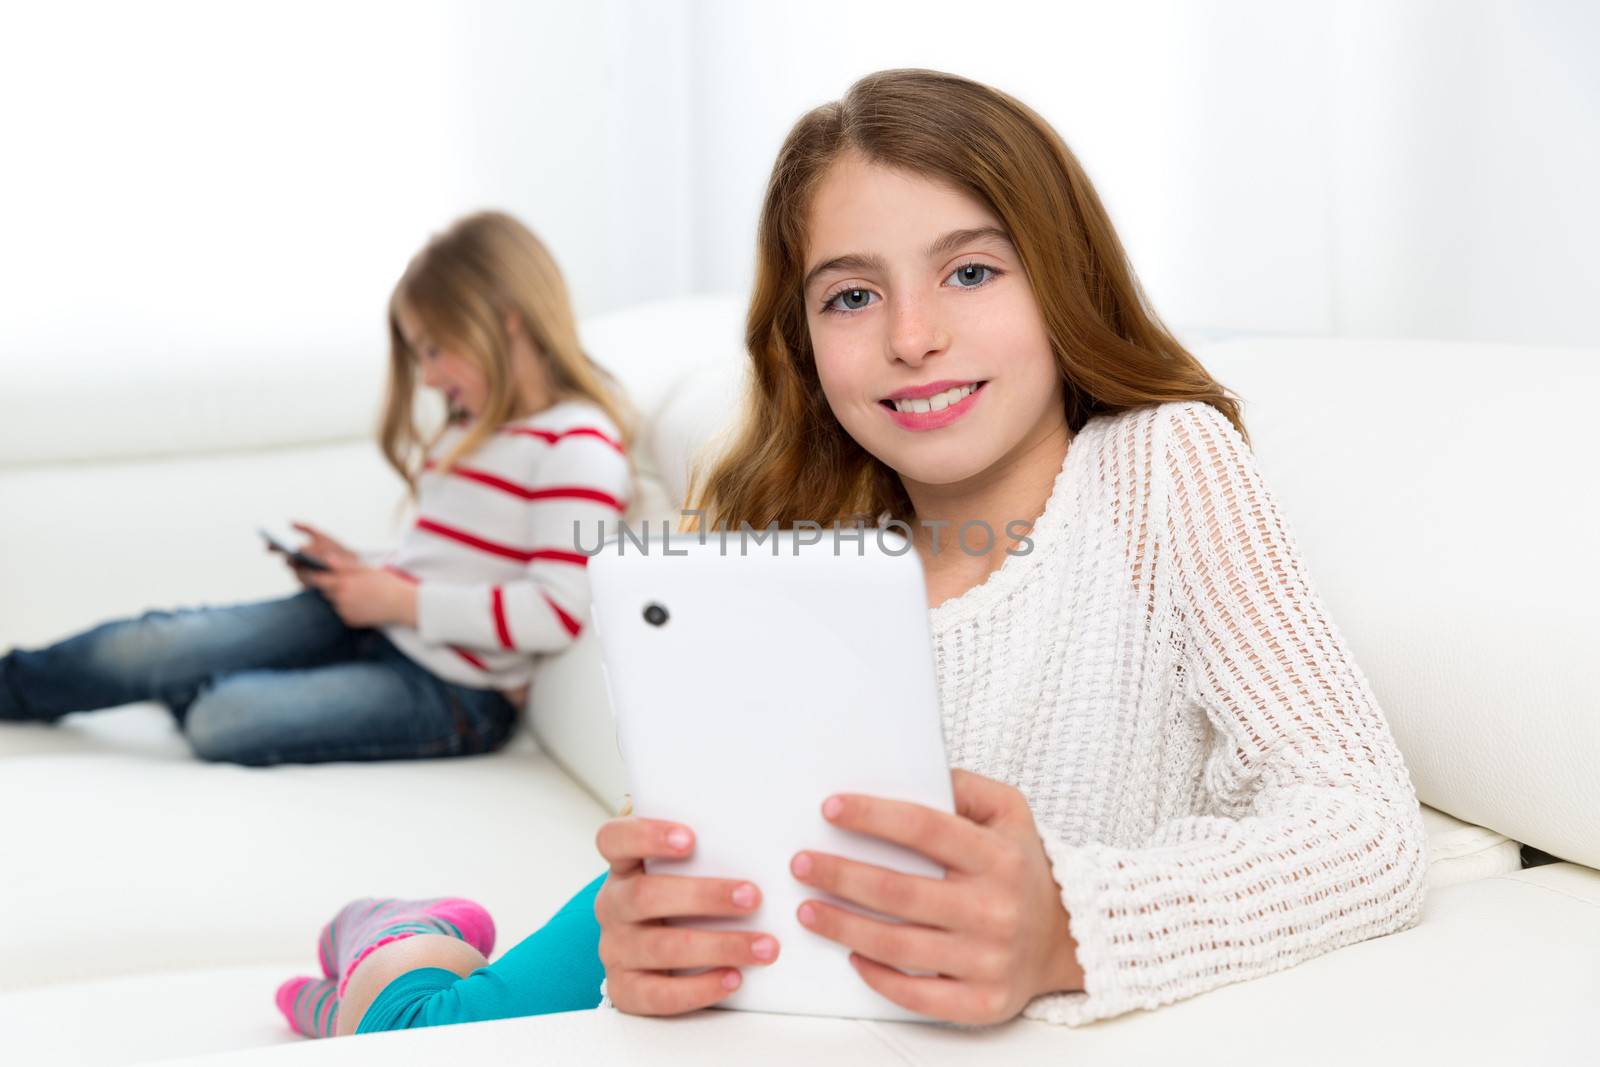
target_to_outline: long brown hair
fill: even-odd
[[[485,410],[438,465],[444,471],[480,446],[514,415],[517,400],[506,319],[513,314],[544,358],[554,402],[583,398],[602,408],[621,431],[624,450],[631,455],[633,412],[611,376],[583,352],[564,279],[544,244],[516,218],[498,211],[484,211],[465,216],[434,236],[413,257],[393,291],[389,305],[390,364],[387,393],[378,430],[383,455],[415,495],[416,478],[425,455],[449,427],[447,423],[424,435],[416,420],[416,359],[401,331],[396,311],[403,305],[417,317],[433,341],[475,363],[485,376],[489,392]]]
[[[1239,406],[1156,317],[1135,277],[1111,222],[1081,165],[1051,126],[1024,104],[991,87],[943,72],[910,69],[876,72],[854,83],[842,100],[817,107],[799,119],[781,147],[767,187],[758,229],[757,270],[745,329],[752,374],[742,422],[699,488],[698,470],[688,498],[705,514],[685,527],[727,528],[868,519],[888,510],[896,518],[911,518],[910,501],[897,474],[851,438],[828,408],[815,367],[802,291],[808,220],[813,191],[835,158],[849,149],[876,163],[943,180],[971,195],[996,214],[1016,247],[1040,309],[1064,383],[1067,427],[1075,434],[1091,416],[1163,402],[1197,400],[1212,404],[1244,435]]]

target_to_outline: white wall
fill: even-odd
[[[202,417],[218,397],[249,397],[254,379],[302,378],[304,410],[281,412],[343,434],[352,422],[346,390],[359,389],[362,430],[381,381],[386,297],[414,249],[454,216],[489,205],[519,214],[551,244],[585,314],[688,288],[687,20],[681,3],[526,4],[503,0],[468,4],[360,2],[13,4],[0,9],[0,378],[59,384],[129,380],[193,391]],[[0,436],[23,432],[10,418]]]
[[[749,278],[754,218],[771,158],[793,118],[815,103],[837,98],[856,76],[879,67],[929,66],[991,82],[1030,103],[1058,128],[1094,179],[1160,312],[1189,336],[1260,332],[1415,337],[1600,345],[1594,309],[1600,289],[1600,89],[1600,8],[1575,0],[1348,0],[1326,5],[1265,0],[1012,3],[881,2],[838,9],[708,0],[693,7],[696,277],[699,286],[740,288]]]
[[[411,251],[452,216],[488,204],[519,213],[553,245],[585,315],[681,293],[742,289],[751,274],[755,213],[775,148],[796,116],[874,68],[924,64],[991,81],[1027,100],[1058,126],[1093,176],[1161,313],[1192,338],[1239,332],[1412,336],[1600,345],[1594,316],[1600,224],[1600,8],[1574,0],[1355,0],[1327,6],[1258,0],[1029,3],[878,2],[842,8],[719,0],[601,0],[585,3],[438,2],[17,4],[0,7],[0,403],[0,461],[30,454],[16,442],[38,430],[16,411],[54,412],[77,383],[151,383],[193,393],[195,417],[227,422],[266,379],[307,384],[253,413],[265,425],[294,416],[338,436],[365,430],[381,369],[383,301]],[[23,397],[18,380],[43,383]]]
[[[1341,107],[1331,146],[1335,170],[1332,231],[1336,235],[1334,332],[1600,345],[1600,50],[1600,5],[1578,1],[1360,4],[1335,26]]]

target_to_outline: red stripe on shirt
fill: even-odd
[[[562,486],[542,488],[532,488],[520,485],[485,471],[456,465],[449,473],[508,493],[528,501],[554,499],[588,500],[604,504],[620,512],[625,509],[623,502],[613,495],[597,489],[579,486]],[[424,469],[431,470],[436,467],[432,460],[425,462]]]
[[[625,452],[622,443],[599,429],[586,427],[573,428],[559,432],[525,427],[509,427],[500,431],[508,435],[534,437],[554,445],[563,438],[585,436],[597,438],[607,444],[620,453]]]
[[[526,490],[526,499],[533,500],[556,499],[588,500],[606,505],[620,512],[624,510],[624,501],[601,490],[578,486],[559,486],[532,490]]]
[[[496,586],[492,588],[491,604],[497,635],[503,647],[509,650],[515,647],[510,634],[504,608],[503,596],[501,587]]]
[[[559,549],[522,549],[493,542],[466,531],[425,518],[419,518],[416,523],[417,529],[433,533],[484,552],[525,563],[540,560],[570,563],[585,567],[589,558],[581,553]]]
[[[529,562],[533,557],[530,551],[501,544],[487,540],[465,531],[425,518],[419,518],[416,523],[416,528],[465,544],[478,550],[523,562]]]
[[[586,567],[590,557],[578,552],[556,549],[539,549],[532,551],[529,555],[531,560],[541,560],[566,563]]]
[[[481,658],[462,648],[453,645],[449,648],[463,660],[482,671],[488,672],[489,668]]]
[[[541,593],[571,637],[575,637],[580,633],[581,625],[576,619],[564,611],[547,595]]]

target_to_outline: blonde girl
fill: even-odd
[[[535,656],[569,646],[585,623],[589,594],[573,533],[619,515],[630,490],[625,411],[601,371],[582,353],[562,276],[542,243],[512,216],[487,211],[461,219],[417,252],[394,289],[388,310],[389,375],[380,433],[381,450],[415,499],[417,518],[393,551],[360,555],[311,525],[295,524],[309,538],[302,549],[328,569],[290,565],[304,590],[293,596],[239,605],[146,613],[138,618],[109,622],[47,648],[13,651],[0,660],[0,719],[52,722],[67,714],[152,699],[166,704],[198,757],[250,765],[438,757],[492,752],[512,731]],[[436,427],[418,426],[416,395],[421,387],[443,395],[450,418]]]

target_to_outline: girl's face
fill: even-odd
[[[427,333],[419,319],[402,303],[397,308],[396,317],[407,346],[416,356],[417,370],[421,384],[442,394],[452,415],[460,414],[475,418],[486,409],[488,387],[485,375],[473,362],[453,352],[442,349]]]
[[[821,385],[833,413],[856,442],[910,483],[950,487],[981,475],[1065,421],[1063,385],[1042,317],[1018,256],[999,221],[981,202],[952,186],[921,175],[881,166],[848,151],[831,166],[817,188],[811,208],[804,288],[808,323]]]

